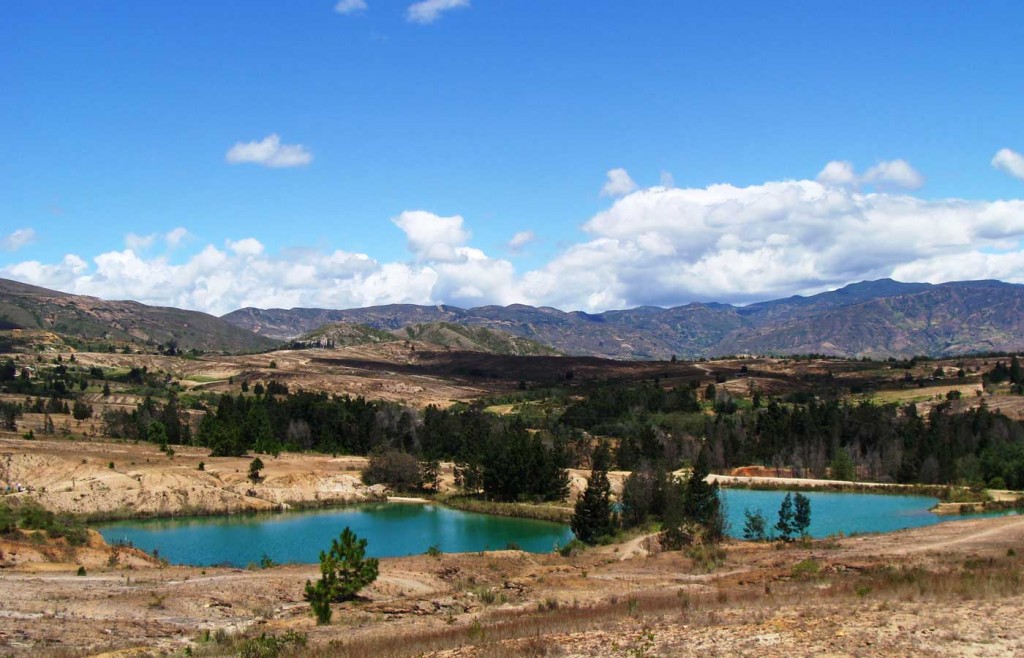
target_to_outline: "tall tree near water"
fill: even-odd
[[[706,445],[700,452],[686,484],[684,509],[686,517],[705,528],[705,537],[713,541],[721,539],[725,532],[724,522],[719,495],[719,487],[717,482],[708,482],[710,455]]]
[[[572,529],[578,539],[589,544],[597,543],[602,537],[608,537],[614,533],[615,527],[610,498],[610,485],[607,474],[610,463],[610,454],[606,444],[602,443],[594,452],[591,475],[586,489],[577,501],[571,524]]]

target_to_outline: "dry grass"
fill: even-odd
[[[617,649],[622,656],[649,650],[654,654],[655,639],[649,623],[684,625],[690,629],[717,627],[723,624],[762,623],[784,606],[832,605],[847,609],[852,616],[865,599],[883,607],[890,602],[918,602],[939,603],[999,599],[1024,594],[1024,570],[1017,556],[1002,558],[972,559],[947,568],[905,567],[872,567],[859,571],[806,559],[790,566],[791,577],[766,574],[763,582],[705,587],[686,586],[669,591],[639,593],[623,597],[614,597],[589,605],[543,605],[528,609],[489,609],[467,622],[463,621],[447,627],[408,633],[398,637],[365,637],[313,647],[301,654],[310,657],[360,657],[403,658],[472,647],[469,655],[490,658],[563,655],[565,638],[604,632],[625,643]]]

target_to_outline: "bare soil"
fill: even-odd
[[[171,458],[151,444],[107,441],[26,440],[0,432],[0,488],[21,486],[25,491],[8,494],[10,500],[35,500],[47,509],[99,518],[121,518],[270,511],[382,500],[387,496],[383,487],[362,485],[360,474],[365,458],[284,453],[278,458],[263,455],[262,481],[255,483],[248,479],[251,457],[210,457],[208,449],[177,445]]]
[[[132,549],[106,546],[96,533],[84,548],[28,537],[0,540],[0,653],[20,655],[179,655],[189,647],[195,655],[236,655],[244,638],[297,631],[308,635],[307,655],[374,656],[622,656],[667,655],[999,656],[1024,655],[1023,578],[1024,516],[957,521],[904,532],[785,545],[729,543],[721,556],[706,548],[691,552],[659,552],[653,537],[637,536],[621,544],[590,549],[567,557],[514,551],[382,559],[380,576],[359,601],[336,605],[333,625],[317,628],[302,597],[304,581],[318,577],[318,565],[290,565],[254,570],[168,566]],[[214,509],[280,505],[283,501],[338,502],[369,493],[354,481],[363,459],[288,455],[266,461],[266,479],[248,496],[247,458],[209,458],[203,450],[183,449],[171,459],[148,445],[0,439],[5,472],[31,485],[45,506],[85,513],[129,507],[148,514],[209,504]]]

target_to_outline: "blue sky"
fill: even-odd
[[[1024,4],[1017,2],[702,3],[527,0],[369,0],[285,2],[15,2],[6,3],[0,43],[0,275],[74,292],[224,312],[240,306],[353,306],[400,301],[467,305],[521,302],[587,310],[711,300],[743,303],[884,276],[933,280],[993,278],[1024,282],[1024,85]]]

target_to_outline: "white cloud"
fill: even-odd
[[[14,252],[35,241],[36,237],[36,232],[31,228],[20,228],[0,238],[0,250]]]
[[[335,12],[342,14],[352,14],[367,10],[367,3],[363,0],[340,0],[335,6]]]
[[[916,190],[923,186],[925,181],[923,176],[904,160],[898,159],[891,161],[883,161],[868,169],[863,178],[864,182],[874,184],[882,187],[909,190]]]
[[[662,171],[660,174],[660,186],[666,188],[675,188],[675,181],[673,176],[670,172],[666,171]]]
[[[842,186],[857,186],[859,178],[855,173],[852,163],[848,161],[829,161],[817,176],[817,181],[827,185]]]
[[[855,281],[891,276],[903,280],[937,281],[988,278],[1024,283],[1024,200],[923,199],[908,193],[864,192],[853,186],[813,180],[786,180],[741,187],[722,184],[699,188],[654,187],[637,190],[617,199],[583,224],[584,235],[537,269],[519,273],[508,260],[491,256],[470,244],[470,234],[462,215],[443,216],[422,210],[405,211],[391,220],[405,235],[410,253],[409,262],[380,262],[366,254],[298,249],[275,255],[253,236],[227,241],[224,246],[202,245],[180,264],[127,249],[102,253],[90,259],[71,254],[53,265],[31,260],[0,267],[0,276],[81,294],[197,309],[220,314],[245,306],[346,308],[388,303],[476,305],[522,303],[595,311],[649,304],[668,306],[695,301],[746,302],[821,291]],[[514,236],[510,244],[527,244],[532,236],[526,231]]]
[[[144,236],[133,233],[128,233],[125,237],[125,244],[130,250],[137,251],[142,251],[149,248],[152,245],[156,238],[155,234],[146,235]]]
[[[470,234],[463,229],[463,217],[457,215],[449,217],[442,217],[426,211],[417,210],[404,212],[391,220],[406,234],[408,249],[421,261],[454,261],[464,259],[464,255],[460,253],[460,248],[468,241]]]
[[[282,144],[277,134],[272,134],[260,141],[248,142],[237,142],[226,154],[226,161],[232,164],[250,163],[275,168],[295,167],[309,164],[313,159],[312,153],[303,146],[298,144],[292,145]]]
[[[140,235],[133,233],[129,233],[124,237],[126,247],[136,253],[148,250],[156,243],[158,239],[162,240],[168,248],[173,249],[177,248],[186,240],[193,236],[183,227],[177,227],[163,234],[154,233],[146,235]]]
[[[601,190],[601,196],[618,197],[628,194],[636,190],[638,186],[628,173],[626,169],[622,168],[610,169],[606,174],[606,180]]]
[[[517,232],[506,244],[506,246],[510,251],[517,252],[530,243],[536,240],[536,234],[531,230]]]
[[[191,237],[191,235],[188,230],[183,227],[176,227],[164,235],[164,239],[169,248],[176,248],[182,244],[186,240]]]
[[[991,162],[992,166],[1009,175],[1019,179],[1024,180],[1024,155],[1008,148],[1003,148],[996,153]]]
[[[227,245],[229,249],[239,256],[250,256],[252,257],[261,255],[264,251],[264,246],[257,240],[253,238],[247,238],[237,241],[228,240]]]
[[[432,23],[438,19],[444,12],[459,8],[468,8],[470,5],[470,0],[422,0],[409,6],[407,10],[407,20],[414,23],[427,24]]]
[[[916,190],[923,186],[925,181],[924,177],[905,160],[898,159],[890,161],[882,161],[871,167],[862,175],[857,174],[852,163],[848,161],[830,161],[819,173],[816,180],[822,184],[838,187],[859,187],[863,185],[872,185],[881,190]]]

